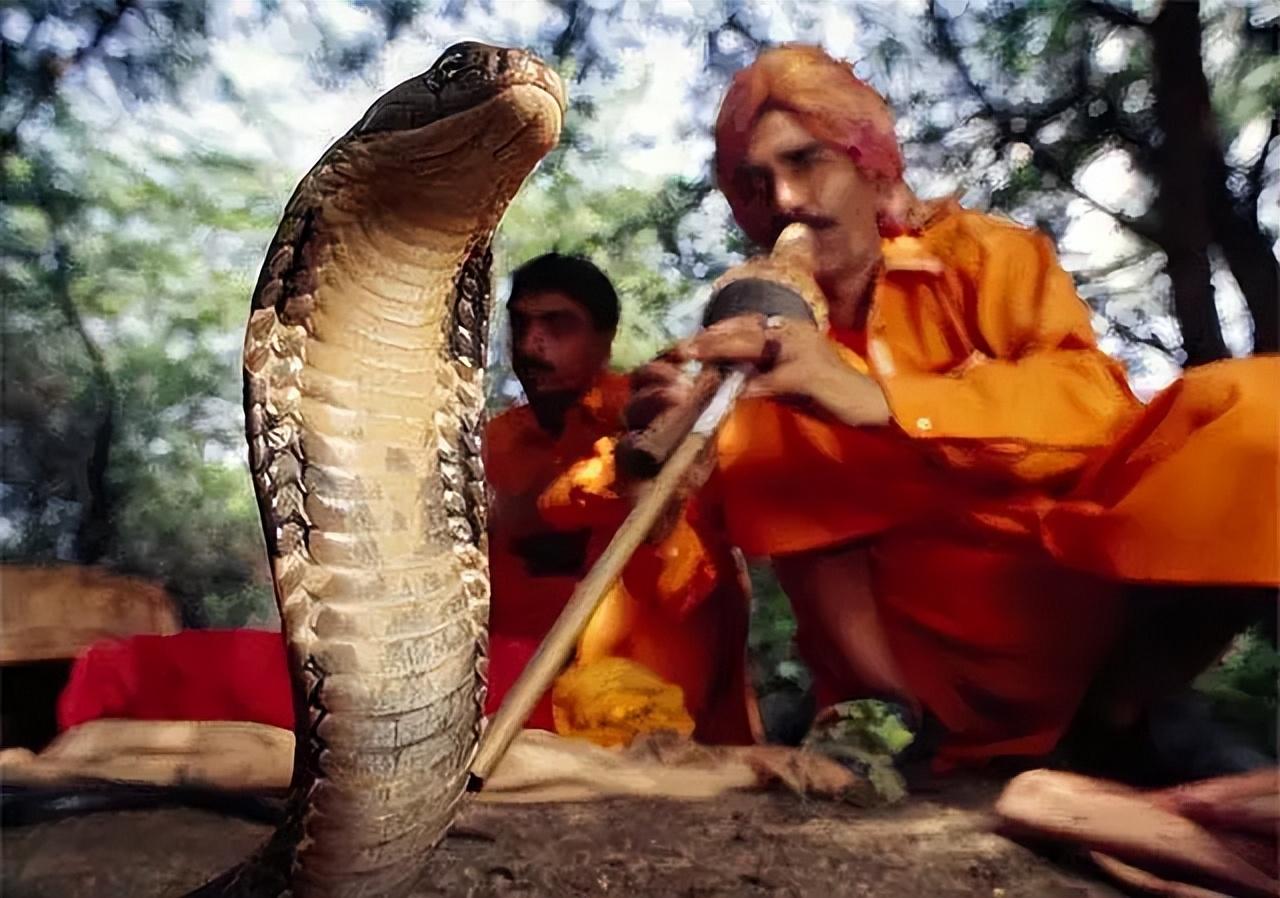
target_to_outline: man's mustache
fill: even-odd
[[[550,373],[554,373],[555,369],[553,365],[543,360],[535,358],[522,356],[518,357],[513,360],[513,367],[517,372],[527,374]]]
[[[818,214],[800,210],[777,216],[774,220],[774,239],[788,226],[795,223],[803,224],[815,230],[822,230],[836,225],[835,220]]]

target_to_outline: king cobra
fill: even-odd
[[[558,141],[565,105],[562,82],[543,62],[523,51],[466,43],[450,47],[428,71],[387,91],[303,178],[288,204],[256,285],[244,348],[244,394],[250,461],[288,653],[297,710],[297,740],[288,820],[257,857],[197,893],[343,898],[405,895],[458,810],[482,723],[488,597],[485,492],[480,445],[492,237],[510,201],[533,169]]]

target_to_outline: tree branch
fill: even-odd
[[[1150,253],[1144,249],[1105,265],[1075,269],[1072,274],[1089,281],[1097,281],[1105,279],[1119,272],[1134,266],[1147,259]]]
[[[1108,316],[1102,315],[1109,330],[1129,343],[1134,343],[1148,346],[1157,350],[1176,362],[1176,349],[1167,345],[1156,336],[1140,334],[1127,325],[1123,324]]]
[[[758,50],[764,45],[764,41],[753,33],[748,26],[743,23],[739,11],[735,11],[728,18],[724,24],[724,29],[736,33],[752,45],[753,49]]]
[[[32,92],[14,122],[0,133],[0,151],[7,151],[17,146],[17,133],[20,127],[35,110],[55,96],[59,85],[67,72],[84,63],[91,53],[95,52],[128,12],[136,6],[138,0],[117,0],[115,7],[99,14],[98,23],[88,43],[80,47],[68,58],[62,58],[55,52],[47,51],[38,55],[35,67],[41,72]]]
[[[1280,134],[1280,112],[1271,116],[1271,125],[1267,129],[1267,138],[1262,143],[1262,150],[1245,175],[1244,186],[1244,202],[1250,209],[1257,210],[1258,200],[1262,195],[1262,181],[1267,169],[1267,161],[1271,156],[1271,145]]]
[[[1131,216],[1109,207],[1079,187],[1075,182],[1073,172],[1036,141],[1028,144],[1032,149],[1034,162],[1054,175],[1068,190],[1100,211],[1104,212],[1139,237],[1158,246],[1162,243],[1162,230],[1155,216],[1150,214],[1139,217]]]
[[[1014,141],[1024,142],[1032,148],[1034,162],[1055,176],[1071,192],[1112,217],[1143,239],[1159,244],[1159,231],[1152,220],[1134,218],[1109,208],[1077,186],[1074,180],[1074,172],[1069,170],[1035,139],[1035,133],[1050,120],[1070,108],[1079,101],[1087,83],[1086,54],[1079,54],[1075,67],[1073,88],[1048,103],[1029,109],[1019,109],[995,102],[974,77],[946,22],[938,13],[935,0],[929,0],[928,9],[932,24],[935,41],[942,55],[955,65],[972,95],[985,106],[1001,134],[1000,148]],[[1014,118],[1026,120],[1026,127],[1019,132],[1012,127]]]
[[[1081,6],[1085,11],[1114,25],[1122,27],[1144,28],[1148,27],[1146,22],[1134,15],[1111,5],[1103,0],[1083,0]]]
[[[115,411],[115,391],[114,384],[101,352],[90,336],[72,297],[70,288],[72,260],[69,244],[59,236],[55,238],[54,297],[68,325],[79,337],[90,360],[94,380],[98,383],[103,410],[94,432],[93,444],[85,464],[83,490],[87,495],[83,500],[83,510],[76,540],[76,554],[79,563],[90,564],[99,560],[106,552],[111,530],[110,517],[112,503],[106,476],[114,433]]]
[[[759,51],[764,45],[764,41],[751,32],[750,28],[744,24],[738,11],[734,11],[720,24],[707,30],[706,37],[707,67],[726,76],[732,75],[742,64],[736,53],[722,51],[719,46],[718,37],[723,34],[736,35],[748,44],[755,51]]]
[[[932,22],[935,41],[943,55],[957,68],[971,93],[988,109],[1002,131],[1022,140],[1021,134],[1032,134],[1073,106],[1079,101],[1087,83],[1087,54],[1078,54],[1073,68],[1071,88],[1046,103],[1031,106],[1017,107],[997,100],[989,95],[976,78],[951,34],[946,20],[937,13],[936,0],[929,0],[928,13]],[[1011,127],[1014,119],[1024,120],[1025,124],[1019,133]]]
[[[1250,208],[1256,208],[1261,193],[1267,161],[1270,155],[1271,145],[1280,134],[1280,112],[1272,116],[1267,136],[1257,159],[1250,168],[1246,176],[1246,201]]]
[[[1213,239],[1210,219],[1213,214],[1211,172],[1223,161],[1214,131],[1210,91],[1202,61],[1203,34],[1199,2],[1165,3],[1150,27],[1156,123],[1164,137],[1156,155],[1156,175],[1159,186],[1154,211],[1161,216],[1164,231],[1165,271],[1171,281],[1173,310],[1180,327],[1187,368],[1229,357],[1215,300],[1209,252]],[[1196,122],[1198,127],[1188,127],[1188,121]]]
[[[1280,304],[1276,301],[1280,293],[1280,269],[1272,249],[1272,242],[1263,232],[1257,219],[1257,199],[1241,203],[1233,196],[1227,185],[1227,169],[1220,149],[1214,143],[1214,151],[1206,175],[1209,182],[1209,219],[1212,236],[1241,292],[1252,317],[1254,328],[1253,353],[1272,353],[1280,351]],[[1272,138],[1276,132],[1273,120]]]
[[[1270,148],[1280,131],[1280,112],[1275,112],[1272,116],[1267,137],[1257,159],[1247,174],[1246,187],[1246,198],[1253,215],[1256,216],[1256,208],[1261,192],[1266,162],[1270,154]],[[1248,32],[1257,32],[1266,43],[1267,49],[1273,57],[1280,56],[1280,24],[1274,25],[1266,29],[1255,29],[1246,22]]]
[[[927,10],[932,26],[934,40],[938,48],[956,68],[972,94],[995,114],[995,110],[984,89],[979,85],[961,51],[951,34],[946,21],[939,15],[935,0],[929,0]]]
[[[1264,48],[1274,52],[1280,47],[1280,19],[1273,20],[1273,24],[1259,25],[1254,25],[1246,15],[1244,23],[1244,32],[1247,40],[1251,43],[1264,45]]]

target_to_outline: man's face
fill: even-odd
[[[814,137],[793,113],[781,110],[769,110],[761,116],[751,131],[744,167],[754,194],[770,208],[775,218],[774,236],[791,222],[803,222],[815,231],[817,272],[820,279],[861,272],[880,257],[880,238],[876,216],[882,197],[882,187],[864,175],[847,155]]]
[[[613,333],[597,330],[588,311],[572,298],[558,291],[528,292],[509,305],[513,348],[513,368],[531,404],[552,396],[584,393],[590,388],[609,357]]]

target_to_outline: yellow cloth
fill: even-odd
[[[562,735],[587,739],[597,744],[608,746],[628,745],[639,734],[660,731],[674,731],[687,738],[692,736],[695,726],[694,721],[685,708],[683,691],[639,663],[620,657],[605,657],[590,663],[575,665],[558,678],[553,688],[552,700],[556,731]]]

